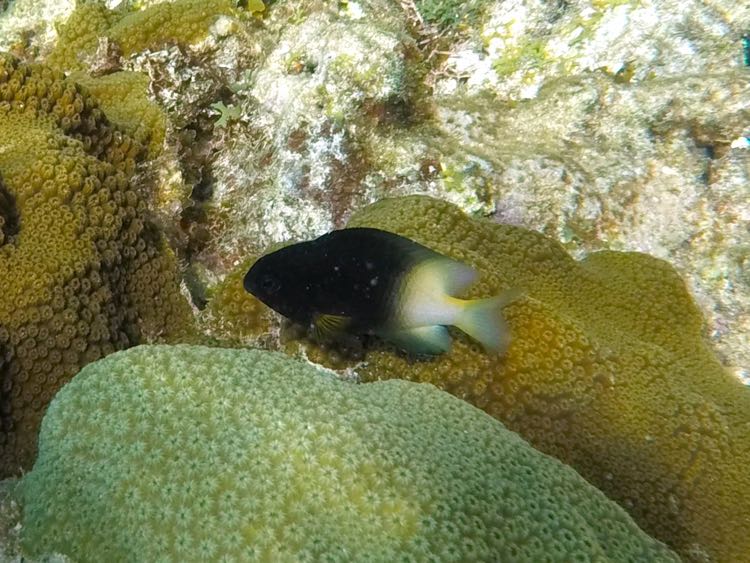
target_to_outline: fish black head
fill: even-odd
[[[302,273],[294,251],[288,247],[262,257],[252,266],[245,276],[244,281],[244,288],[262,302],[284,316],[298,322],[306,322],[309,315],[307,310],[309,306],[306,300]]]

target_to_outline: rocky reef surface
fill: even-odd
[[[231,2],[202,2],[202,15],[162,33],[141,32],[123,42],[140,20],[160,21],[159,7],[169,2],[101,2],[110,15],[77,17],[74,2],[14,1],[0,18],[0,47],[30,58],[55,60],[66,70],[86,68],[91,75],[131,69],[149,75],[148,94],[167,114],[169,134],[160,164],[159,208],[169,220],[182,213],[181,229],[169,221],[173,236],[188,251],[200,287],[214,286],[243,256],[286,238],[307,238],[343,224],[352,210],[385,196],[412,193],[435,194],[471,211],[544,232],[561,241],[576,256],[604,248],[644,251],[668,260],[683,272],[707,318],[707,331],[728,365],[742,378],[750,365],[746,334],[750,331],[747,224],[748,210],[748,65],[743,36],[750,25],[750,8],[741,3],[594,1],[551,3],[526,0],[455,2],[448,1],[288,2],[273,4],[261,13],[259,0],[236,10]]]
[[[91,1],[10,0],[0,4],[0,158],[0,280],[13,290],[0,295],[0,355],[3,476],[31,468],[41,416],[52,397],[82,366],[116,350],[147,342],[184,342],[274,348],[332,367],[353,379],[405,378],[433,383],[491,413],[543,451],[571,465],[628,511],[638,525],[692,561],[723,560],[743,549],[741,506],[750,489],[741,469],[747,456],[745,390],[725,373],[750,381],[750,97],[750,6],[730,1],[542,0],[369,0],[357,1],[111,0]],[[476,290],[490,292],[518,280],[535,289],[508,320],[520,336],[506,361],[491,365],[460,337],[451,353],[426,369],[377,344],[353,358],[345,352],[318,346],[291,330],[240,287],[243,273],[262,252],[286,241],[310,238],[348,224],[377,224],[419,238],[477,266],[489,280]],[[480,260],[475,255],[477,240],[509,225],[542,234],[517,235],[526,255],[501,246]],[[608,286],[599,311],[590,314],[575,299],[600,301],[598,284]],[[16,522],[17,505],[2,493],[3,522]],[[417,194],[442,200],[403,199],[366,208],[381,199]],[[600,433],[591,419],[612,419],[611,433]],[[671,412],[675,440],[657,418]],[[537,359],[539,350],[552,350],[553,365]],[[543,276],[535,261],[558,272]],[[414,209],[413,220],[402,218],[402,209]]]

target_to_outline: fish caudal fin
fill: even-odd
[[[497,354],[505,353],[510,342],[510,335],[508,327],[502,314],[502,308],[521,296],[521,291],[514,289],[503,291],[500,295],[491,298],[466,301],[460,314],[454,325],[473,339],[480,343],[489,352]]]
[[[378,335],[409,353],[424,355],[437,355],[448,351],[451,346],[451,339],[446,327],[439,325],[434,325],[401,330],[385,331]]]

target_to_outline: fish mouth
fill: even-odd
[[[257,266],[260,261],[263,258],[261,257],[253,263],[245,275],[243,279],[243,286],[246,291],[256,296],[257,298]]]
[[[249,293],[254,294],[252,290],[252,286],[253,287],[251,274],[252,272],[252,267],[245,275],[243,281],[243,286],[245,290]]]

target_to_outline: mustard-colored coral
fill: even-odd
[[[387,228],[478,268],[482,278],[467,297],[490,296],[505,288],[520,287],[528,296],[505,308],[513,339],[505,358],[489,357],[475,344],[457,333],[451,353],[431,361],[414,362],[381,350],[370,353],[360,375],[367,380],[396,377],[434,384],[482,408],[528,439],[534,446],[572,465],[586,478],[622,505],[647,532],[671,545],[688,560],[741,561],[750,553],[750,471],[750,392],[726,372],[701,336],[702,318],[677,273],[663,261],[638,253],[599,252],[578,263],[569,257],[558,244],[532,231],[470,218],[450,204],[424,197],[385,200],[358,213],[348,225]]]
[[[170,2],[164,2],[137,12],[130,13],[123,17],[109,30],[108,35],[119,45],[123,55],[127,56],[150,47],[159,47],[165,44],[181,43],[188,44],[199,41],[207,35],[212,24],[222,15],[229,16],[236,14],[235,7],[237,3],[232,0],[178,0]]]
[[[53,50],[46,59],[46,64],[55,69],[64,71],[87,70],[85,59],[94,54],[98,46],[98,37],[105,37],[106,32],[117,19],[117,13],[108,9],[104,2],[78,2],[76,8],[63,25],[59,25],[57,42]]]
[[[123,71],[95,78],[91,78],[82,72],[72,73],[70,77],[85,87],[88,92],[96,98],[101,108],[110,120],[114,122],[136,141],[148,147],[148,154],[150,158],[160,154],[166,133],[166,113],[148,97],[149,77],[140,73]]]
[[[149,48],[157,49],[169,44],[190,44],[199,41],[208,35],[211,25],[221,16],[232,16],[238,14],[233,0],[177,0],[170,2],[163,2],[140,11],[109,10],[103,2],[80,2],[61,29],[57,45],[48,58],[48,64],[59,69],[70,70],[87,70],[86,60],[93,56],[102,41],[110,42],[109,48],[126,57]]]
[[[675,554],[640,530],[626,513],[570,468],[542,454],[483,412],[430,386],[401,381],[356,385],[278,353],[185,346],[142,346],[118,353],[86,367],[54,399],[41,426],[39,459],[20,485],[23,508],[22,544],[33,557],[48,552],[62,553],[80,561],[189,561],[466,562],[497,561],[520,562],[675,562]]]
[[[17,473],[33,462],[40,418],[54,393],[84,365],[111,352],[151,338],[180,334],[189,328],[192,319],[189,307],[179,292],[175,260],[158,231],[146,219],[146,204],[131,180],[138,161],[144,156],[144,147],[110,124],[95,102],[77,84],[45,66],[21,64],[9,56],[0,54],[0,176],[8,195],[0,203],[16,217],[17,229],[0,248],[0,476]]]
[[[257,257],[252,257],[241,264],[236,268],[216,287],[212,290],[207,307],[202,313],[201,318],[204,331],[210,336],[220,341],[225,345],[238,345],[257,344],[263,341],[267,341],[273,329],[272,320],[273,316],[271,311],[252,295],[245,291],[243,281],[245,274]]]

